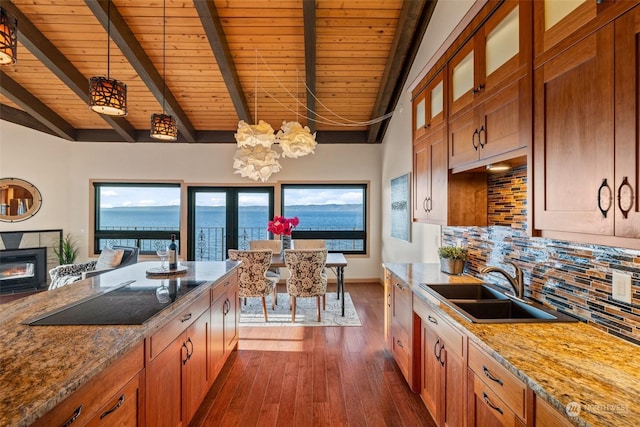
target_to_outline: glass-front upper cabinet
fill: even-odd
[[[532,9],[531,2],[511,0],[502,4],[477,31],[473,38],[468,41],[452,59],[449,64],[451,86],[450,95],[450,114],[454,114],[490,94],[497,88],[505,86],[500,84],[509,79],[515,80],[526,73],[531,51],[530,44],[531,37]]]
[[[537,0],[532,2],[536,19],[534,26],[534,51],[535,61],[534,65],[536,68],[540,65],[579,41],[603,25],[637,5],[638,1],[598,0]]]
[[[419,89],[418,95],[414,97],[413,104],[413,120],[414,126],[413,130],[414,142],[430,130],[444,122],[445,114],[445,102],[444,104],[445,83],[444,79],[446,74],[444,68],[428,82],[423,90]]]

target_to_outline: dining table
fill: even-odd
[[[347,261],[343,253],[335,252],[328,252],[325,266],[331,270],[332,270],[336,277],[337,289],[336,288],[337,298],[341,300],[342,318],[345,314],[345,301],[344,297],[345,293],[344,274],[344,269],[347,265]],[[271,267],[286,267],[283,253],[273,253],[271,260]]]

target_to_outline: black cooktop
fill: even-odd
[[[198,281],[190,279],[175,278],[163,280],[146,280],[126,282],[121,286],[109,290],[103,293],[61,308],[34,319],[29,320],[24,323],[32,326],[89,325],[140,325],[159,312],[201,284],[206,282],[202,280]]]

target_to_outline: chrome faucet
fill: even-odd
[[[488,266],[482,269],[479,273],[484,274],[494,272],[502,274],[506,278],[513,289],[514,295],[518,298],[522,300],[524,297],[524,278],[523,271],[514,262],[507,261],[507,263],[513,266],[515,270],[514,277],[504,270],[498,267],[492,266]]]

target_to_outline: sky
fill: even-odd
[[[103,186],[100,199],[101,208],[142,206],[176,206],[180,204],[180,188],[124,187],[120,186],[108,187]],[[357,189],[352,190],[318,189],[302,191],[298,189],[287,189],[286,194],[286,205],[358,204],[363,204],[362,192]],[[196,198],[198,206],[224,206],[225,198],[222,192],[212,193],[198,193]],[[268,196],[265,194],[248,193],[241,195],[240,206],[268,205]]]

